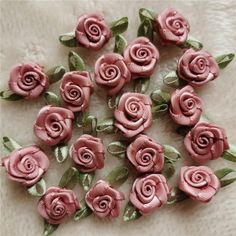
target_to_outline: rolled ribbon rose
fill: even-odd
[[[101,14],[97,13],[94,13],[90,14],[85,14],[79,17],[78,19],[76,28],[75,33],[76,39],[78,44],[84,47],[94,50],[98,50],[102,48],[109,40],[111,37],[111,31],[109,27],[104,20],[104,18]]]
[[[95,214],[100,217],[103,218],[105,217],[112,218],[118,217],[120,213],[121,203],[125,198],[124,194],[121,192],[112,188],[109,184],[102,180],[99,180],[87,193],[85,197],[86,204],[91,208],[94,213]]]
[[[67,72],[63,77],[60,87],[60,91],[61,97],[65,103],[66,107],[73,112],[82,112],[86,110],[88,108],[91,94],[93,93],[93,84],[90,77],[89,73],[85,71],[73,71],[71,72]]]
[[[163,175],[159,174],[151,174],[149,175],[145,175],[147,176],[137,178],[133,184],[130,194],[130,200],[133,205],[138,209],[141,214],[147,214],[151,213],[154,209],[159,208],[164,204],[167,202],[168,197],[170,193],[170,189],[166,181],[166,179]]]
[[[17,64],[12,67],[10,74],[10,78],[8,82],[9,89],[16,94],[22,96],[27,99],[32,99],[37,97],[40,96],[49,85],[49,81],[47,75],[43,72],[43,67],[37,64],[33,63],[29,63],[25,64]]]
[[[50,187],[47,191],[41,198],[38,203],[38,211],[41,216],[50,224],[57,225],[62,223],[68,218],[74,214],[76,210],[80,208],[79,200],[77,198],[75,194],[72,190],[59,188],[57,187]]]
[[[149,96],[143,94],[135,93],[131,93],[127,92],[129,93],[124,93],[121,97],[119,101],[118,107],[116,108],[114,112],[115,122],[115,127],[122,132],[124,136],[129,137],[127,138],[133,137],[142,132],[148,129],[152,124],[152,115],[151,108],[152,102]]]
[[[101,86],[107,90],[108,95],[112,96],[117,94],[127,82],[129,82],[131,78],[131,74],[124,61],[124,59],[120,54],[116,53],[109,53],[102,56],[96,61],[95,66],[95,82],[100,86]]]
[[[212,80],[216,79],[219,75],[219,67],[217,63],[214,58],[209,52],[201,50],[202,51],[195,51],[192,49],[188,49],[182,56],[179,60],[178,62],[177,69],[177,73],[180,78],[186,81],[191,85],[194,87],[199,87],[207,83]]]
[[[104,166],[104,157],[105,159],[104,152],[105,154],[104,146],[101,139],[92,136],[87,134],[83,134],[85,135],[81,135],[71,147],[70,150],[70,155],[77,167],[81,172],[85,172],[85,173],[94,171],[94,170],[103,168]]]
[[[191,126],[195,125],[200,119],[202,112],[202,101],[194,91],[194,89],[189,85],[181,89],[176,89],[171,95],[171,99],[170,110],[169,108],[170,115],[174,122],[180,125]]]
[[[229,149],[229,145],[226,134],[224,129],[214,124],[209,123],[205,122],[200,122],[187,134],[184,140],[184,144],[187,151],[193,160],[199,163],[203,163],[208,160],[213,160],[218,158],[222,155],[225,150]]]
[[[162,43],[165,44],[180,45],[184,44],[187,39],[190,29],[189,23],[188,22],[185,17],[175,10],[170,8],[169,8],[167,9],[166,9],[157,16],[154,20],[154,25],[155,31],[159,33],[161,38]]]
[[[2,166],[4,166],[7,172],[8,178],[12,180],[20,183],[27,187],[33,186],[35,184],[41,179],[44,174],[48,169],[49,165],[49,160],[46,154],[38,147],[34,145],[29,146],[25,147],[18,149],[17,149],[12,152],[6,157],[4,158],[2,162]]]
[[[212,170],[208,167],[204,166],[184,166],[186,167],[182,167],[180,173],[179,188],[188,195],[191,199],[199,201],[205,203],[209,202],[215,194],[219,191],[220,187],[220,183],[219,180]]]
[[[36,121],[34,125],[34,131],[35,135],[39,138],[46,144],[51,146],[67,142],[71,138],[72,134],[72,121],[74,118],[74,114],[70,110],[60,107],[56,107],[49,105],[48,106],[44,106],[39,112]]]
[[[163,169],[164,163],[164,147],[160,144],[156,142],[156,141],[145,135],[140,135],[128,146],[127,151],[127,156],[129,160],[133,165],[139,173],[155,173],[159,172]]]
[[[138,37],[128,45],[124,51],[124,59],[127,66],[131,73],[132,77],[132,78],[149,77],[153,74],[156,65],[159,58],[159,52],[157,49],[151,42],[148,38],[144,37]]]

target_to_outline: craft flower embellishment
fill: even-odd
[[[79,200],[77,198],[75,194],[72,190],[59,188],[57,187],[50,187],[42,198],[39,200],[38,205],[38,211],[41,216],[50,224],[57,225],[62,223],[63,222],[69,217],[74,214],[76,210],[80,208]]]
[[[199,163],[202,163],[208,160],[213,160],[218,158],[222,155],[225,150],[229,149],[229,145],[226,134],[224,129],[214,124],[209,123],[205,122],[200,122],[187,134],[184,140],[184,144],[189,154],[193,160]]]
[[[109,53],[100,57],[95,64],[95,80],[97,84],[101,86],[107,90],[108,95],[112,96],[118,93],[125,84],[125,83],[129,82],[131,78],[131,74],[124,61],[124,59],[120,54],[114,53]]]
[[[151,212],[155,209],[160,207],[167,202],[168,197],[170,193],[170,189],[166,181],[166,179],[163,175],[159,174],[152,174],[148,175],[145,175],[147,176],[137,178],[133,184],[130,194],[130,200],[133,205],[139,210],[141,214],[147,214]]]
[[[89,73],[85,71],[73,71],[71,72],[67,72],[63,77],[60,87],[60,93],[62,98],[65,103],[66,107],[73,112],[77,112],[84,111],[88,108],[90,97],[93,92],[93,86]]]
[[[186,193],[189,197],[193,199],[204,203],[209,202],[212,198],[219,190],[220,186],[220,182],[218,178],[210,168],[205,166],[191,166],[189,167],[182,167],[180,173],[180,175],[179,188]]]
[[[125,198],[124,194],[121,192],[112,188],[108,183],[102,180],[99,180],[95,185],[95,186],[88,191],[85,197],[86,204],[89,206],[96,215],[103,218],[104,217],[113,218],[118,217],[120,213],[121,203]]]
[[[124,136],[129,137],[127,138],[133,137],[142,132],[146,130],[151,126],[152,122],[152,117],[151,108],[152,102],[149,96],[137,93],[129,93],[129,92],[123,94],[120,99],[118,106],[114,112],[115,122],[115,127],[122,132]]]
[[[202,101],[194,91],[192,87],[188,85],[181,89],[178,89],[174,91],[171,95],[171,102],[169,111],[171,116],[175,123],[182,125],[188,126],[192,126],[196,124],[200,119],[202,112]]]
[[[70,110],[60,107],[56,107],[49,105],[44,107],[39,111],[36,121],[34,125],[34,129],[35,135],[39,138],[46,144],[51,146],[56,145],[60,143],[64,143],[68,141],[71,137],[72,133],[72,120],[74,119],[74,115]]]
[[[128,45],[124,52],[124,58],[127,66],[131,73],[132,77],[133,78],[146,77],[150,77],[153,73],[156,65],[159,58],[159,53],[157,49],[151,42],[148,38],[144,37],[138,37]]]
[[[159,172],[163,169],[164,163],[164,147],[149,137],[145,135],[140,135],[128,146],[127,151],[127,156],[129,160],[134,166],[138,172],[143,173],[153,172],[154,173]]]

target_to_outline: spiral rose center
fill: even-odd
[[[210,181],[210,177],[209,177],[208,173],[205,172],[201,170],[195,171],[194,172],[190,170],[186,174],[186,180],[190,185],[194,187],[201,188],[207,186],[209,181]]]
[[[116,78],[119,73],[119,68],[117,66],[113,65],[109,65],[105,67],[104,70],[105,79],[110,80]]]
[[[32,90],[34,88],[38,85],[39,75],[36,73],[32,72],[28,72],[24,74],[22,78],[18,81],[18,83],[20,87],[21,88],[27,91],[28,90]]]
[[[81,147],[78,151],[78,155],[79,161],[83,163],[83,164],[87,164],[93,162],[94,158],[94,153],[89,149],[85,147]]]
[[[55,217],[58,216],[56,217],[61,217],[65,215],[66,211],[66,207],[63,205],[65,204],[63,204],[59,202],[60,203],[54,203],[52,207],[52,209],[53,207],[52,212]]]
[[[70,101],[74,101],[80,99],[82,96],[82,91],[80,87],[76,85],[72,84],[67,86],[66,85],[64,95],[66,98],[66,100]]]
[[[101,32],[99,27],[97,25],[93,24],[89,26],[89,30],[91,34],[95,36],[99,36]]]
[[[203,136],[201,136],[198,138],[197,143],[199,147],[204,148],[208,146],[210,142],[208,137],[201,135]]]
[[[151,50],[147,47],[144,46],[146,45],[135,45],[131,48],[130,53],[131,57],[135,63],[139,64],[140,65],[145,65],[149,63],[152,59],[152,54]]]

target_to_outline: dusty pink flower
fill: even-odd
[[[154,173],[159,172],[163,169],[164,163],[164,147],[160,144],[156,142],[156,141],[145,135],[140,135],[128,146],[127,151],[127,157],[137,170],[138,172],[143,173],[153,172]]]
[[[34,125],[34,129],[35,135],[39,138],[46,144],[51,146],[56,145],[60,143],[66,142],[71,138],[72,132],[72,120],[74,119],[74,115],[70,110],[60,107],[56,107],[49,105],[48,106],[44,106],[39,112],[36,121]]]
[[[154,71],[157,62],[159,58],[159,52],[157,49],[151,42],[148,38],[144,37],[138,37],[128,45],[126,49],[124,51],[124,59],[127,66],[130,71],[133,78],[146,77],[148,77],[152,75]]]
[[[120,213],[121,203],[125,198],[124,194],[121,192],[112,188],[109,184],[102,180],[99,180],[87,193],[85,197],[86,204],[91,208],[94,213],[95,214],[100,217],[106,217],[113,218],[118,217]]]
[[[10,153],[8,156],[4,158],[2,164],[6,169],[8,176],[8,178],[12,180],[20,183],[24,185],[25,186],[29,187],[33,185],[39,181],[47,170],[48,170],[49,164],[49,160],[45,153],[36,146],[32,145],[33,146],[22,147],[24,148],[17,149]]]
[[[214,173],[209,167],[203,166],[196,166],[198,167],[192,166],[186,166],[181,168],[180,175],[179,188],[184,192],[191,198],[198,201],[203,202],[209,202],[215,194],[219,191],[220,185],[219,179],[217,177]]]
[[[26,98],[27,99],[32,99],[37,97],[42,94],[47,87],[48,87],[49,83],[47,75],[44,73],[43,69],[44,68],[39,65],[34,63],[30,63],[26,64],[18,64],[12,67],[10,74],[10,79],[8,83],[9,87],[10,90],[15,93]]]
[[[201,50],[202,51],[195,51],[192,49],[188,49],[182,56],[179,60],[178,62],[177,71],[178,76],[182,79],[186,81],[191,85],[194,87],[199,87],[218,77],[219,73],[219,67],[213,56],[209,53],[205,51]]]
[[[114,112],[115,122],[115,126],[122,132],[124,136],[129,137],[133,137],[142,132],[148,129],[152,124],[152,115],[151,108],[152,102],[149,96],[143,94],[135,93],[129,93],[129,92],[123,94],[120,99],[118,106]]]
[[[104,20],[104,18],[101,14],[95,13],[91,13],[93,14],[85,14],[79,17],[78,19],[76,28],[75,33],[76,39],[79,45],[80,45],[93,50],[98,50],[102,48],[109,40],[111,37],[111,31],[109,27]]]
[[[41,216],[50,224],[56,225],[59,224],[63,223],[66,219],[73,215],[77,209],[80,209],[80,206],[79,201],[73,191],[68,189],[64,189],[56,187],[50,187],[47,191],[41,198],[38,203],[38,211]]]
[[[73,112],[77,112],[84,111],[88,108],[91,94],[93,93],[93,86],[89,73],[85,71],[73,71],[71,72],[67,72],[63,77],[60,87],[60,93],[62,98],[65,103],[66,107]]]
[[[101,86],[107,90],[108,95],[112,96],[117,94],[122,88],[125,84],[126,83],[130,81],[131,77],[130,71],[128,69],[124,61],[124,59],[120,54],[114,53],[109,53],[102,56],[96,61],[95,66],[95,80],[97,84]]]

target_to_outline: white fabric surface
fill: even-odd
[[[236,1],[199,1],[153,1],[145,0],[133,1],[76,0],[78,1],[1,1],[1,21],[0,25],[1,49],[0,53],[1,63],[0,73],[1,91],[7,87],[10,67],[15,63],[29,61],[34,61],[44,65],[46,69],[56,65],[62,64],[67,67],[67,55],[70,49],[62,46],[58,41],[59,34],[73,30],[77,17],[84,12],[99,11],[103,13],[108,21],[124,16],[128,16],[130,21],[129,29],[124,35],[129,41],[135,38],[139,22],[138,15],[138,9],[142,7],[151,8],[157,12],[170,6],[179,10],[189,20],[191,27],[191,34],[202,41],[206,49],[215,55],[230,52],[235,52],[236,38]],[[151,215],[134,222],[126,223],[122,221],[122,217],[113,221],[103,220],[93,216],[76,223],[71,220],[60,226],[54,235],[87,236],[98,236],[139,235],[152,236],[156,235],[167,236],[203,235],[208,236],[234,236],[236,231],[236,183],[221,190],[209,204],[200,204],[189,200],[173,206],[166,206],[156,211]],[[0,174],[1,210],[0,232],[6,236],[37,236],[42,235],[43,227],[43,221],[37,212],[36,207],[37,199],[29,196],[22,187],[8,180],[5,175],[5,171],[1,170]],[[236,60],[222,72],[219,78],[198,91],[204,101],[205,113],[214,121],[225,128],[231,143],[236,143],[236,87],[235,76]],[[1,137],[6,135],[14,138],[23,145],[39,142],[32,132],[32,126],[38,111],[44,104],[43,98],[32,101],[21,101],[14,103],[0,101],[1,107],[0,117],[1,125]],[[174,133],[173,123],[166,117],[156,121],[148,133],[154,138],[163,143],[173,145],[181,151],[184,157],[182,163],[190,163],[182,144],[183,138]],[[154,87],[159,88],[161,84],[161,73],[175,68],[177,58],[181,55],[181,51],[175,47],[160,47],[161,60],[153,77],[150,92]],[[105,97],[103,91],[98,89],[93,96],[90,111],[101,119],[111,115],[105,104]],[[57,184],[61,175],[71,162],[59,166],[53,158],[51,151],[47,147],[47,152],[52,161],[50,168],[45,178],[49,186]],[[77,50],[84,59],[90,71],[93,71],[93,65],[96,59],[104,52],[112,50],[115,41],[111,40],[104,50],[97,52],[91,52],[84,49]],[[106,154],[105,168],[96,173],[96,179],[103,178],[112,167],[123,162]],[[236,168],[235,164],[222,160],[216,160],[208,164],[214,169],[230,166]],[[134,177],[130,177],[126,184],[120,188],[127,194]],[[74,132],[72,143],[81,133],[77,128]],[[103,138],[106,145],[115,137],[107,136]],[[81,200],[83,193],[80,188],[75,190]],[[58,93],[58,83],[49,89]],[[6,155],[1,145],[1,156]]]

